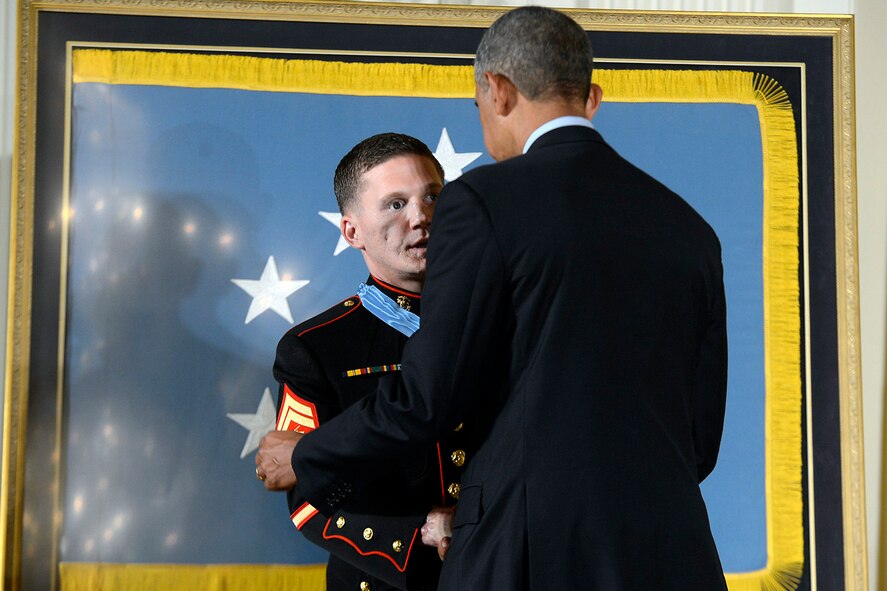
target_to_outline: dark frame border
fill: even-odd
[[[3,558],[1,565],[4,588],[56,587],[57,560],[52,532],[61,519],[58,507],[59,436],[64,422],[60,393],[63,310],[59,305],[63,255],[59,234],[48,233],[46,222],[61,212],[64,174],[65,62],[69,41],[260,48],[285,53],[288,48],[308,48],[330,52],[354,50],[407,53],[471,54],[483,29],[505,9],[371,4],[219,1],[107,0],[99,2],[22,0],[19,27],[19,85],[13,189],[12,237],[2,498]],[[813,491],[816,570],[806,573],[801,588],[866,588],[864,505],[862,482],[861,404],[856,232],[852,21],[850,17],[776,16],[699,13],[567,11],[591,33],[598,57],[629,59],[631,67],[650,59],[758,64],[756,69],[807,95],[806,111],[796,113],[802,152],[803,182],[808,197],[800,282],[806,303],[805,405],[812,409],[806,431],[817,433],[805,452],[813,455]],[[779,69],[760,67],[762,63],[804,63],[804,75],[780,81]],[[46,466],[53,466],[55,477],[47,478]],[[439,63],[453,63],[442,55]]]

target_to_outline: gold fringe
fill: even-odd
[[[804,533],[803,528],[800,336],[798,233],[799,198],[798,155],[794,121],[788,94],[775,81],[761,74],[738,71],[596,70],[593,79],[603,87],[605,99],[614,102],[718,102],[755,105],[759,113],[763,154],[764,201],[763,254],[766,406],[765,413],[767,545],[767,567],[755,572],[726,574],[730,591],[772,590],[783,591],[796,589],[804,567]],[[232,88],[269,91],[331,94],[452,98],[469,98],[475,96],[472,67],[390,63],[353,63],[274,59],[241,56],[79,49],[74,52],[74,82]],[[286,567],[156,567],[156,576],[163,576],[164,568],[209,573],[221,569],[243,569],[253,579],[266,569]],[[135,565],[90,565],[94,572],[113,572],[131,566],[141,575],[132,579],[145,583],[148,567]],[[62,569],[62,579],[73,572],[70,564]],[[63,587],[63,589],[98,589],[102,587]],[[261,588],[252,583],[244,589]],[[184,586],[171,588],[206,588]]]
[[[803,440],[801,429],[802,390],[801,373],[801,323],[799,269],[799,216],[800,200],[796,132],[792,110],[787,94],[767,76],[756,74],[753,81],[761,125],[764,160],[764,210],[763,244],[766,411],[765,432],[767,456],[766,466],[768,541],[772,581],[769,587],[763,585],[759,588],[796,589],[804,568],[802,468],[801,455]]]
[[[383,63],[352,63],[311,60],[288,60],[234,55],[198,54],[78,49],[74,51],[74,82],[170,86],[202,88],[231,88],[262,91],[369,96],[399,96],[441,98],[474,98],[473,69],[469,66],[438,66],[423,64]]]
[[[753,73],[732,70],[714,71],[650,70],[606,70],[596,69],[592,79],[603,88],[604,101],[617,102],[663,102],[710,103],[757,104],[760,98],[753,84]]]
[[[325,565],[292,566],[276,565],[193,565],[159,564],[64,563],[60,563],[61,591],[266,591],[272,589],[292,591],[323,591],[325,587]]]

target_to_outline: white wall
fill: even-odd
[[[864,435],[866,477],[869,571],[872,590],[887,590],[887,577],[878,575],[885,570],[885,549],[879,546],[883,504],[883,464],[885,376],[885,346],[887,299],[887,113],[883,102],[887,92],[887,67],[884,62],[887,57],[887,4],[876,0],[860,0],[856,7],[857,168],[858,188],[859,257]]]
[[[887,113],[881,105],[887,95],[887,4],[876,0],[538,0],[532,3],[552,6],[590,8],[735,11],[739,12],[856,13],[856,39],[858,200],[863,402],[864,414],[866,485],[868,522],[869,570],[872,590],[887,591],[887,581],[878,586],[879,526],[880,521],[883,432],[883,404],[885,393],[885,347],[887,299],[887,176]],[[5,351],[6,301],[13,118],[13,102],[16,90],[15,69],[17,44],[15,38],[16,1],[0,1],[0,149],[0,355]],[[531,3],[521,0],[465,0],[457,3],[470,4],[520,5]],[[435,4],[440,0],[424,0]],[[0,381],[4,367],[0,365]]]

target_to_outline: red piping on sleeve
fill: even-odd
[[[442,454],[441,449],[439,441],[436,446],[437,448],[437,454],[439,465],[439,469],[441,489],[441,500],[442,506],[446,506],[446,494]]]
[[[324,528],[323,535],[324,539],[336,539],[341,540],[352,546],[355,551],[362,556],[378,555],[385,558],[391,562],[398,571],[402,573],[406,570],[411,552],[414,546],[415,541],[418,534],[419,530],[415,529],[404,559],[404,563],[402,567],[398,565],[396,560],[389,554],[379,551],[371,551],[367,552],[363,551],[351,540],[343,536],[335,534],[327,534],[333,518],[329,518]]]

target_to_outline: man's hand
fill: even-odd
[[[422,542],[426,545],[437,547],[439,556],[443,560],[448,549],[452,534],[452,522],[455,511],[454,507],[436,507],[427,515],[426,522],[421,528]]]
[[[272,491],[290,490],[297,482],[296,476],[292,468],[291,460],[294,449],[304,435],[293,431],[271,431],[260,442],[259,450],[256,455],[256,477],[263,482],[266,489]]]

